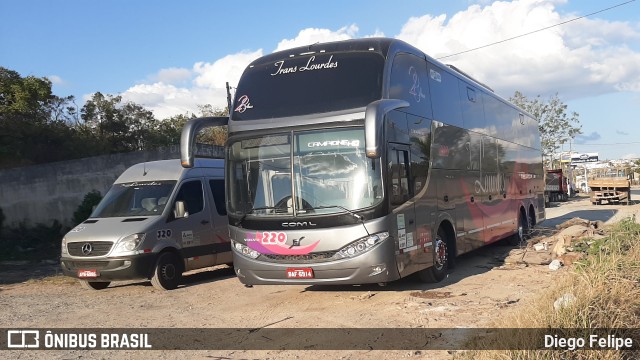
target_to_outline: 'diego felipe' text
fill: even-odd
[[[577,337],[560,337],[556,335],[545,335],[544,344],[545,348],[565,348],[569,350],[575,350],[580,348],[584,348],[588,344],[588,349],[603,349],[618,350],[631,349],[633,346],[633,338],[616,337],[615,335],[607,335],[605,338],[598,335],[591,335],[587,338]]]
[[[58,334],[54,334],[49,331],[47,331],[44,337],[45,348],[54,349],[92,348],[111,349],[151,349],[152,347],[149,343],[148,334],[140,334],[136,333],[130,334],[78,334],[72,333]]]

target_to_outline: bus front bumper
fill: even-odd
[[[233,249],[233,259],[235,272],[241,282],[246,285],[262,285],[277,284],[300,285],[326,284],[339,285],[377,283],[384,283],[400,279],[395,259],[395,242],[390,238],[375,248],[356,257],[324,262],[290,262],[286,263],[280,262],[261,261],[260,259],[250,259]],[[292,272],[302,276],[291,277]]]

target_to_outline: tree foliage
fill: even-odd
[[[92,190],[85,195],[81,203],[73,214],[73,221],[75,225],[77,225],[83,222],[90,216],[93,211],[94,206],[98,205],[98,203],[102,200],[102,196],[100,192],[96,190]]]
[[[105,154],[144,150],[175,144],[179,144],[182,127],[194,114],[177,115],[163,120],[156,119],[153,112],[136,103],[123,101],[122,97],[97,92],[79,109],[73,96],[60,97],[52,94],[52,83],[46,78],[39,78],[31,76],[23,77],[15,71],[0,67],[0,168],[4,168],[72,159]],[[223,145],[227,136],[226,129],[209,129],[198,136],[198,142]],[[200,105],[201,116],[226,116],[229,109],[217,109],[210,105]]]
[[[547,159],[551,159],[553,154],[557,153],[561,146],[575,138],[575,136],[582,133],[578,112],[568,112],[568,106],[561,101],[556,94],[545,100],[539,95],[533,99],[529,99],[517,90],[513,97],[508,100],[531,114],[538,120],[541,137],[543,156]]]
[[[52,94],[50,81],[45,78],[37,78],[32,76],[22,77],[15,71],[0,67],[0,167],[18,166],[59,160],[73,157],[74,153],[83,141],[77,137],[75,131],[68,124],[75,119],[77,112],[73,97],[59,97]]]

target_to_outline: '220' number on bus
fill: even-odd
[[[259,243],[266,244],[282,244],[286,243],[287,239],[287,237],[286,233],[280,232],[258,232],[256,235],[257,240],[261,242]]]

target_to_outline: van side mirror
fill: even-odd
[[[365,111],[365,150],[367,158],[375,159],[380,157],[381,155],[382,138],[385,115],[389,112],[396,109],[411,106],[407,101],[394,99],[381,99],[368,104]]]
[[[184,201],[176,201],[174,209],[174,217],[177,219],[183,218],[187,218],[189,215],[185,208],[185,206]]]

